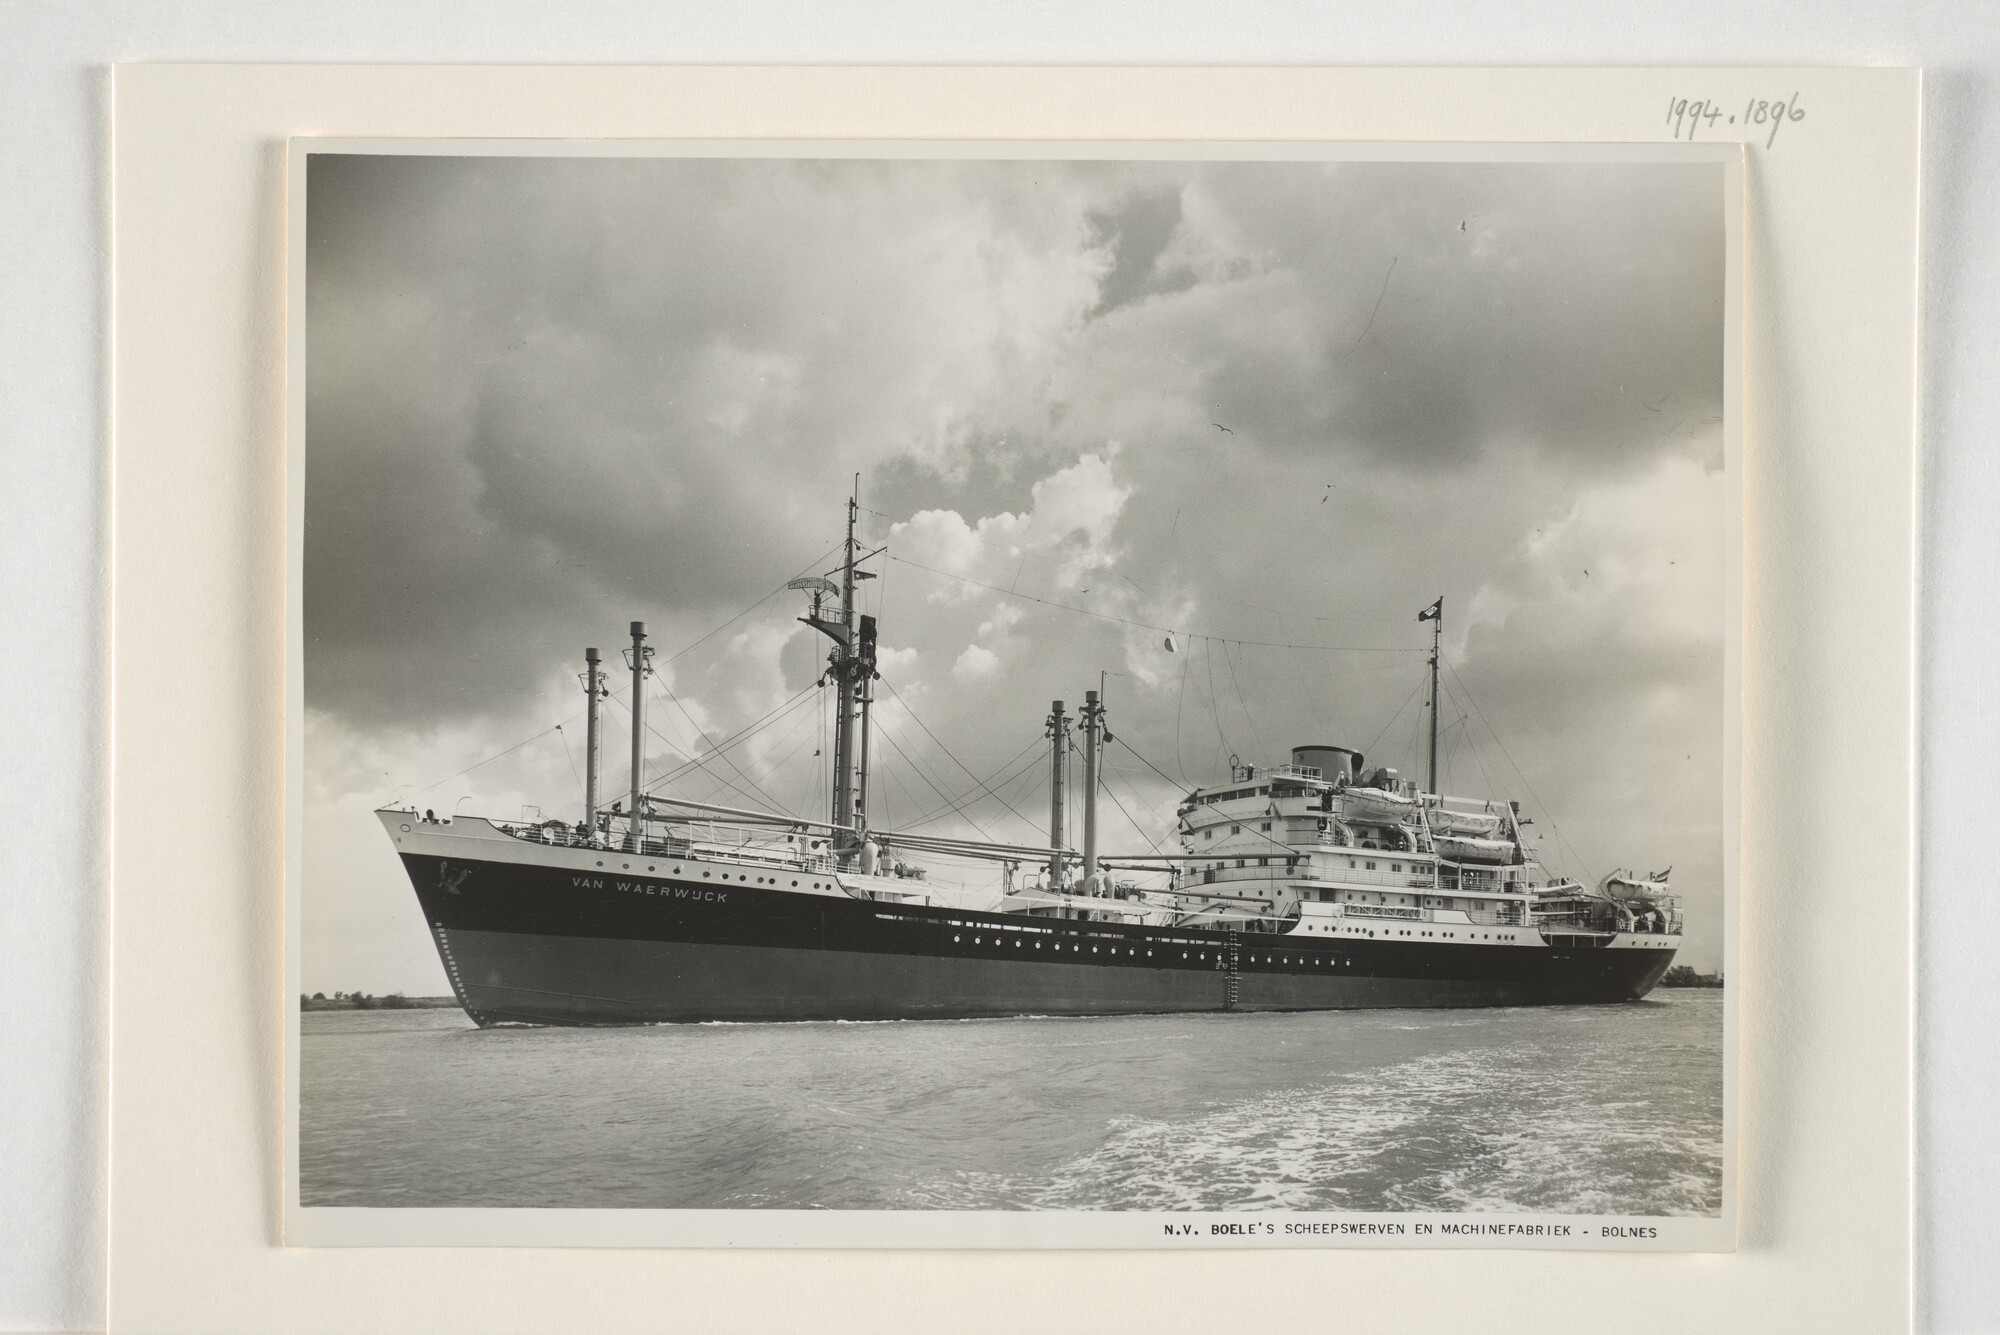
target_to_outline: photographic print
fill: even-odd
[[[523,1241],[564,1211],[670,1221],[674,1239],[827,1245],[1471,1245],[1729,1248],[1735,750],[1737,158],[1703,148],[1551,150],[1309,145],[469,145],[301,141],[292,161],[306,229],[294,246],[294,395],[303,398],[303,702],[293,1206],[300,1219],[437,1213],[436,1241]]]

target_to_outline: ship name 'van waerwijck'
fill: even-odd
[[[456,998],[474,1022],[574,1025],[1614,1003],[1642,998],[1666,972],[1681,941],[1681,910],[1664,874],[1611,873],[1594,887],[1546,873],[1527,849],[1519,803],[1449,797],[1436,791],[1441,599],[1419,616],[1433,624],[1428,788],[1339,745],[1300,745],[1275,766],[1232,762],[1228,781],[1192,790],[1180,804],[1177,852],[1100,853],[1097,817],[1107,713],[1095,690],[1072,716],[1056,701],[1049,714],[1051,804],[1047,846],[1003,844],[871,827],[868,817],[870,718],[877,675],[875,618],[856,613],[855,505],[850,502],[844,559],[832,575],[791,581],[812,603],[804,621],[832,641],[826,679],[836,693],[829,820],[675,799],[644,784],[645,682],[651,670],[643,623],[631,624],[631,787],[613,806],[599,803],[600,710],[609,678],[596,649],[586,650],[587,754],[582,821],[505,821],[397,807],[377,812],[409,875]],[[924,861],[990,863],[998,884],[976,904],[932,881]],[[1067,758],[1080,751],[1081,839],[1065,839]]]

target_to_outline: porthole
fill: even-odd
[[[601,867],[605,864],[601,861],[599,861],[594,864],[598,867]]]
[[[953,939],[954,943],[958,943],[960,941],[960,937],[958,935],[954,935]]]
[[[402,824],[400,828],[403,832],[407,833],[411,831],[411,826],[408,824]]]
[[[703,878],[709,878],[711,874],[709,871],[705,870],[702,873]]]
[[[621,869],[630,869],[630,864],[621,864]]]
[[[795,878],[791,883],[792,887],[796,887],[800,884]]]
[[[649,864],[647,868],[648,872],[652,872],[656,871],[656,867]]]

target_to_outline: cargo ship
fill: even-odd
[[[832,642],[822,683],[835,694],[830,807],[825,820],[675,798],[644,782],[645,697],[652,659],[643,622],[630,624],[631,784],[621,800],[602,806],[598,778],[608,671],[596,648],[584,652],[587,722],[583,819],[507,821],[390,806],[376,812],[409,876],[456,999],[475,1024],[597,1025],[674,1022],[869,1020],[1619,1003],[1643,998],[1667,970],[1681,942],[1682,914],[1667,873],[1612,872],[1593,886],[1545,872],[1530,851],[1518,802],[1447,796],[1436,789],[1443,598],[1418,615],[1431,624],[1428,782],[1422,786],[1342,745],[1298,745],[1276,765],[1231,760],[1228,779],[1188,791],[1177,809],[1177,848],[1125,854],[1099,851],[1098,806],[1108,713],[1100,692],[1090,690],[1073,718],[1058,700],[1047,714],[1051,797],[1047,844],[1010,844],[870,826],[868,797],[877,625],[856,607],[856,582],[870,577],[856,541],[856,502],[849,501],[844,556],[836,570],[790,583],[811,602],[803,621]],[[984,862],[996,875],[982,902],[933,882],[926,859]],[[1081,756],[1081,839],[1065,838],[1065,787],[1073,756]]]

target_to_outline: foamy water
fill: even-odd
[[[324,1012],[302,1016],[301,1187],[307,1205],[805,1208],[1411,1210],[1706,1215],[1720,1211],[1722,1148],[1721,992],[1665,990],[1625,1006],[849,1024],[661,1026],[627,1030],[476,1029],[456,1011]]]

